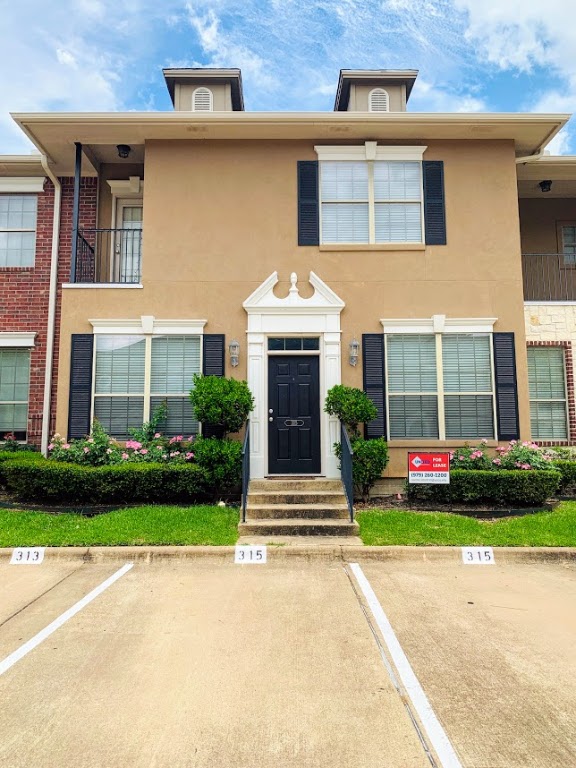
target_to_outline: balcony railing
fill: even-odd
[[[78,232],[75,254],[76,258],[72,281],[76,283],[98,283],[127,284],[140,283],[141,276],[142,229],[124,229],[85,229]]]
[[[576,302],[576,263],[571,261],[575,257],[571,254],[557,253],[537,254],[522,254],[524,301],[561,302]]]

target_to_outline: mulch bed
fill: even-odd
[[[419,501],[410,501],[403,496],[400,500],[396,496],[373,497],[367,502],[355,502],[354,507],[357,512],[373,509],[394,510],[402,510],[414,512],[444,512],[456,514],[482,519],[498,519],[508,517],[518,517],[539,512],[553,510],[560,501],[553,498],[538,508],[528,507],[513,509],[509,507],[492,505],[456,503],[452,504],[430,503]]]

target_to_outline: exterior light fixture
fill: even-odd
[[[358,361],[360,349],[360,344],[356,338],[354,337],[352,341],[350,342],[349,347],[349,362],[351,366],[356,366]]]
[[[550,180],[542,180],[542,181],[538,183],[542,193],[546,193],[551,191],[552,185],[552,181]]]
[[[131,151],[131,147],[128,145],[124,144],[121,144],[117,145],[118,156],[123,159],[125,159],[129,157]]]
[[[240,345],[238,341],[234,340],[229,344],[229,348],[230,362],[233,367],[237,367],[239,363],[239,359]]]

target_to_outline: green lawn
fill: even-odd
[[[390,510],[368,510],[358,513],[357,517],[360,527],[360,535],[365,545],[399,545],[512,546],[576,547],[576,502],[563,502],[553,511],[530,514],[521,517],[491,521],[483,521],[450,513],[431,513]]]
[[[230,507],[196,506],[190,507],[168,506],[142,506],[113,511],[90,518],[75,514],[54,515],[37,512],[0,510],[0,547],[31,546],[193,545],[235,545],[237,538],[238,510]]]

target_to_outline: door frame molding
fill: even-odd
[[[278,282],[278,273],[274,271],[251,295],[243,304],[248,316],[247,339],[247,381],[256,403],[250,417],[251,473],[252,478],[264,478],[268,473],[268,336],[320,337],[320,350],[308,353],[319,356],[321,451],[321,474],[333,479],[340,477],[338,462],[333,450],[333,444],[339,440],[339,420],[324,413],[323,404],[328,390],[333,386],[341,383],[341,339],[340,314],[345,304],[314,272],[310,272],[309,281],[315,290],[310,298],[304,299],[299,295],[296,272],[291,274],[289,294],[284,298],[278,298],[273,290]],[[269,351],[273,355],[279,351]],[[302,354],[294,350],[293,354]]]

